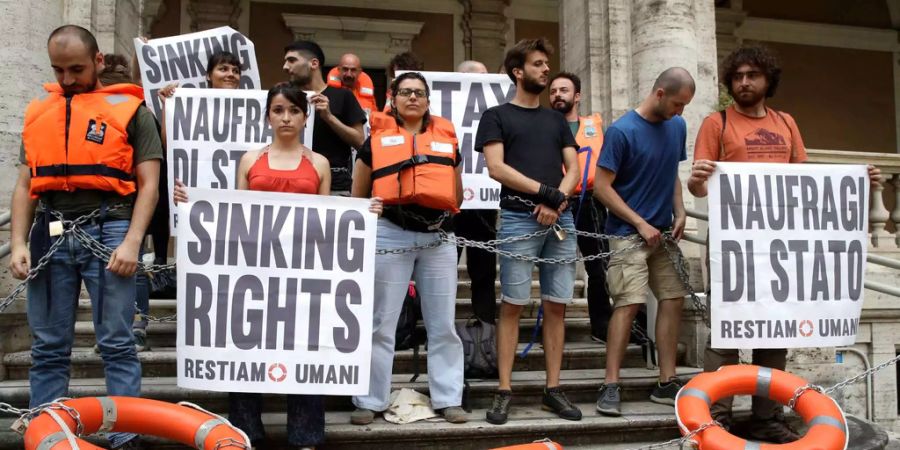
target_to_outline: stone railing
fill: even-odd
[[[810,163],[835,164],[859,164],[863,163],[875,165],[881,170],[884,180],[882,185],[872,190],[870,200],[869,220],[871,232],[872,246],[882,249],[900,248],[900,154],[845,151],[833,150],[807,149]]]

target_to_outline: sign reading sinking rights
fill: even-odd
[[[236,189],[240,159],[247,150],[260,150],[272,141],[273,131],[265,116],[267,91],[246,89],[203,89],[179,88],[166,102],[166,126],[169,196],[168,201],[172,202],[174,179],[181,180],[186,186],[215,189]],[[308,111],[306,124],[300,135],[304,146],[312,148],[314,113],[311,106]],[[178,214],[176,208],[170,208],[170,225],[173,232],[178,224]]]
[[[198,32],[151,40],[145,43],[139,38],[133,39],[139,63],[146,102],[156,117],[160,117],[161,106],[157,93],[162,88],[172,83],[177,83],[184,88],[198,87],[202,88],[207,87],[206,70],[209,57],[217,51],[229,51],[241,60],[241,78],[239,87],[243,89],[260,89],[261,85],[254,44],[249,39],[230,27],[225,26]]]
[[[855,343],[863,300],[865,265],[867,254],[869,180],[866,166],[840,165],[719,163],[709,182],[709,209],[712,348],[787,348],[849,345]]]
[[[474,140],[482,114],[489,108],[511,101],[515,95],[515,86],[507,75],[440,72],[421,72],[428,82],[431,93],[430,106],[433,113],[451,121],[455,127],[462,159],[463,204],[461,209],[499,209],[499,200],[500,184],[489,177],[483,154],[474,151]]]
[[[216,190],[190,189],[190,202],[178,205],[184,221],[178,235],[177,352],[178,387],[216,391],[340,395],[359,395],[368,393],[373,313],[376,216],[368,212],[369,200],[308,195],[236,190],[225,196]]]

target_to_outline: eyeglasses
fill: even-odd
[[[426,98],[427,94],[425,89],[417,89],[405,88],[403,89],[399,89],[396,93],[397,96],[402,97],[409,97],[414,94],[415,94],[417,98]]]

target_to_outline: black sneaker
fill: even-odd
[[[582,417],[582,413],[575,405],[570,402],[558,386],[553,388],[545,388],[542,400],[542,409],[556,413],[561,418],[573,421],[579,421]]]
[[[512,393],[511,390],[497,390],[494,396],[492,407],[486,413],[486,421],[491,424],[500,425],[507,423]]]
[[[604,415],[611,416],[621,416],[621,409],[620,388],[618,383],[603,384],[600,389],[596,406],[597,411]]]
[[[658,382],[651,395],[650,396],[650,401],[660,404],[664,404],[674,406],[677,394],[684,384],[681,380],[676,377],[671,377],[667,383],[661,384]]]
[[[144,446],[142,445],[140,437],[135,437],[125,442],[122,446],[114,447],[114,450],[143,450]]]
[[[800,435],[785,422],[783,417],[776,416],[769,419],[764,419],[752,416],[748,424],[748,428],[747,437],[754,440],[759,441],[776,444],[786,444],[800,439]]]

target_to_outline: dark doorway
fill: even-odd
[[[373,82],[374,92],[376,103],[379,110],[383,110],[385,102],[385,97],[387,89],[386,70],[383,68],[365,68],[364,66],[363,71],[369,75]],[[325,77],[335,66],[326,66],[323,73]]]

